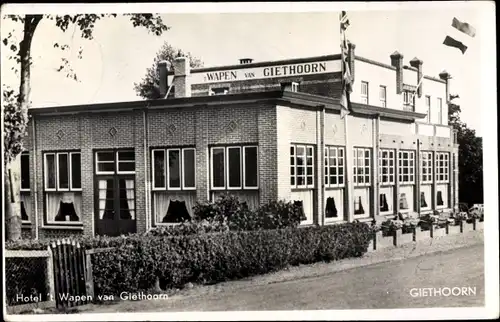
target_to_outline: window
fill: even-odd
[[[291,145],[290,150],[290,164],[291,184],[292,188],[310,188],[314,187],[314,147],[310,145]]]
[[[427,151],[423,151],[420,155],[421,171],[421,183],[425,184],[428,183],[432,183],[433,179],[432,177],[433,175],[433,171],[432,152]]]
[[[297,82],[283,82],[285,83],[281,83],[281,88],[283,91],[287,91],[298,92],[299,90],[299,83]]]
[[[429,96],[425,96],[426,116],[425,121],[425,122],[430,123],[430,119],[431,103],[431,97]]]
[[[258,159],[257,146],[230,146],[226,147],[211,147],[211,186],[213,190],[225,190],[258,189]]]
[[[394,150],[384,149],[379,149],[379,181],[381,185],[393,185],[395,182],[394,174],[395,164],[394,158],[395,152]]]
[[[30,172],[29,155],[27,152],[23,152],[20,156],[21,167],[20,171],[21,183],[21,191],[30,191]]]
[[[446,153],[436,153],[436,182],[443,183],[447,183],[449,180],[449,153],[445,152]]]
[[[438,112],[438,124],[443,124],[443,113],[442,100],[441,98],[437,98]]]
[[[221,95],[225,95],[229,93],[229,87],[222,87],[218,88],[211,88],[210,91],[210,96]]]
[[[353,164],[354,186],[369,186],[371,182],[370,175],[371,160],[371,156],[370,149],[366,148],[354,148],[353,151],[354,156],[353,160]]]
[[[362,81],[361,84],[361,103],[368,104],[369,100],[368,99],[368,82]]]
[[[81,156],[80,152],[49,152],[44,154],[44,184],[45,204],[46,222],[49,224],[81,224],[82,195],[81,174]]]
[[[344,187],[344,147],[325,147],[325,187]]]
[[[407,110],[414,111],[415,103],[415,97],[414,92],[408,91],[404,91],[403,94],[403,98],[404,110]]]
[[[55,153],[45,153],[45,191],[81,191],[81,175],[80,152],[59,152]]]
[[[196,189],[195,182],[195,148],[174,148],[170,149],[152,149],[152,168],[153,190],[191,190]]]
[[[382,107],[386,107],[386,86],[380,86],[379,90],[379,94],[380,102]]]
[[[132,150],[121,150],[117,151],[102,151],[96,152],[96,174],[100,175],[109,174],[131,174],[135,173],[135,152]]]
[[[414,162],[414,151],[399,151],[398,158],[399,158],[398,162],[399,168],[398,166],[399,182],[402,183],[414,183],[414,173],[415,169]]]

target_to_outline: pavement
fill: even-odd
[[[380,250],[369,252],[360,258],[352,258],[329,263],[318,263],[293,267],[276,272],[240,280],[220,283],[213,285],[192,285],[176,292],[165,300],[120,301],[103,305],[92,304],[78,309],[79,313],[187,311],[248,310],[341,309],[384,308],[480,306],[484,305],[484,241],[483,230],[461,234],[444,236]],[[422,296],[414,297],[409,294],[411,288],[427,288],[429,287],[465,287],[474,288],[475,294],[468,296],[442,296],[434,297]]]

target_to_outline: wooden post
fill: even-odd
[[[464,224],[465,220],[461,220],[460,223],[460,233],[464,233]]]
[[[87,294],[90,298],[94,299],[94,289],[93,276],[91,258],[91,253],[85,252],[86,256],[85,260],[86,258],[85,273],[86,271],[85,278]]]
[[[473,230],[477,230],[477,227],[478,219],[474,217],[472,222],[473,226]]]
[[[48,253],[47,262],[46,281],[47,285],[48,297],[48,301],[55,302],[55,281],[53,261],[53,254],[50,244],[47,248]]]
[[[431,222],[429,228],[430,234],[430,238],[434,238],[434,224],[432,223]]]
[[[449,223],[450,222],[446,221],[445,226],[445,232],[447,236],[449,233]]]

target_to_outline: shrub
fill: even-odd
[[[237,213],[243,209],[249,209],[246,203],[240,201],[238,197],[228,194],[221,194],[215,202],[197,202],[193,208],[195,221],[208,220],[213,220],[224,221],[225,219],[230,220],[233,214]]]
[[[229,227],[226,222],[204,219],[200,221],[188,221],[173,225],[164,226],[160,226],[150,230],[145,234],[153,236],[177,236],[198,234],[202,234],[228,231]]]
[[[381,227],[384,236],[391,236],[398,230],[402,229],[403,227],[403,221],[398,219],[389,219],[383,222],[382,221]]]

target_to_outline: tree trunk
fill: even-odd
[[[14,156],[12,160],[5,165],[5,206],[6,236],[7,240],[17,240],[21,238],[21,225],[20,200],[20,155]],[[19,49],[20,69],[19,102],[19,107],[24,118],[28,120],[28,109],[30,106],[30,78],[31,56],[31,47],[33,36],[38,24],[44,16],[40,15],[26,15],[24,21],[24,26],[23,39],[20,43]]]
[[[21,237],[21,225],[20,196],[20,157],[19,155],[5,167],[5,175],[4,188],[5,194],[6,234],[7,239],[11,241],[19,240]]]

